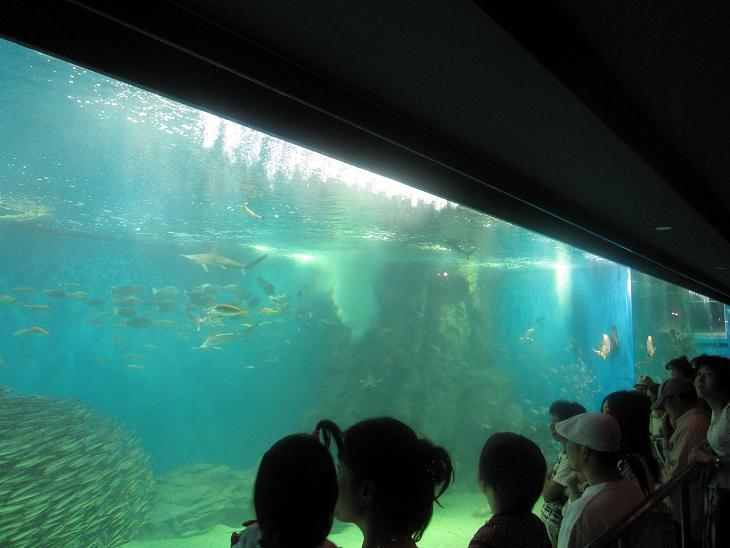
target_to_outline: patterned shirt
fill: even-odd
[[[562,510],[567,497],[561,501],[544,502],[541,512],[541,518],[547,529],[548,535],[552,543],[556,542],[562,519]],[[562,451],[558,456],[554,464],[551,479],[560,485],[567,486],[567,480],[573,471],[568,461],[566,452]]]
[[[522,517],[509,516],[496,514],[486,524],[479,529],[471,541],[468,548],[551,548],[551,544],[548,538],[545,526],[538,517],[532,514]]]

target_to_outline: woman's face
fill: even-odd
[[[357,489],[349,469],[346,463],[340,460],[338,466],[338,487],[339,491],[335,511],[335,517],[339,520],[345,522],[355,522],[359,515],[359,505]]]
[[[714,374],[711,370],[705,367],[700,367],[695,380],[695,385],[698,397],[713,397],[720,391],[720,387]]]
[[[602,407],[602,412],[606,414],[610,414],[608,402],[608,400],[607,400],[603,402]]]

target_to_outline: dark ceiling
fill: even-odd
[[[730,302],[730,194],[726,182],[730,176],[730,2],[663,0],[522,1],[498,2],[464,0],[308,0],[186,0],[182,2],[104,1],[47,2],[9,1],[0,22],[0,35],[197,106],[562,240],[726,302]]]

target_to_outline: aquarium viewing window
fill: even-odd
[[[0,311],[3,319],[0,343],[0,544],[36,545],[49,537],[66,546],[224,545],[232,528],[252,517],[250,489],[259,457],[274,441],[291,432],[308,431],[323,417],[348,425],[367,416],[393,415],[449,450],[456,464],[457,482],[420,546],[465,546],[482,519],[470,515],[483,504],[473,479],[481,445],[493,431],[514,431],[532,438],[551,459],[557,452],[548,427],[548,406],[556,399],[575,400],[595,411],[608,392],[632,387],[637,373],[663,378],[665,362],[681,353],[727,353],[726,313],[723,304],[503,221],[235,123],[8,42],[0,42],[0,139]],[[360,546],[358,529],[338,523],[331,538],[342,547]]]

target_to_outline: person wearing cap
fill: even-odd
[[[549,409],[551,435],[556,442],[560,443],[563,449],[558,455],[552,468],[546,476],[542,494],[544,503],[541,512],[541,519],[545,525],[551,545],[556,545],[562,517],[562,510],[567,500],[568,480],[574,472],[569,463],[565,452],[564,445],[565,440],[556,433],[555,424],[574,416],[587,411],[580,403],[557,400],[552,403]]]
[[[572,467],[586,479],[590,485],[579,498],[565,506],[557,544],[558,548],[583,548],[619,522],[646,499],[635,482],[623,476],[617,468],[621,443],[621,429],[616,419],[605,413],[583,413],[556,424],[556,432],[565,439],[567,457]]]
[[[648,391],[649,387],[655,384],[653,380],[650,376],[644,375],[638,376],[638,378],[634,386],[634,389],[639,392],[640,392],[646,396],[648,396]]]
[[[669,371],[671,375],[671,378],[683,378],[692,382],[694,381],[696,373],[690,362],[686,356],[681,356],[671,360],[665,364],[665,369]]]
[[[695,448],[705,442],[709,425],[706,413],[697,406],[697,397],[693,383],[684,378],[672,378],[665,381],[660,385],[657,398],[651,408],[656,409],[664,409],[674,427],[674,431],[668,440],[666,464],[662,471],[662,481],[668,481],[689,462],[689,457]],[[704,499],[699,476],[689,483],[690,518],[692,538],[697,544],[701,539],[704,522]],[[680,490],[676,489],[667,499],[668,505],[672,508],[675,521],[680,522],[679,504]]]

